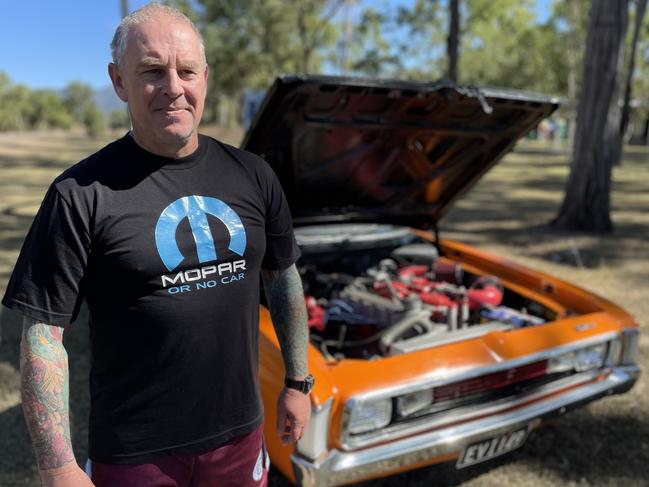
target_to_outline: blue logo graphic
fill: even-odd
[[[195,243],[200,263],[216,260],[217,258],[214,242],[207,219],[208,214],[218,218],[226,227],[230,236],[229,249],[242,257],[246,247],[246,234],[241,220],[234,210],[222,201],[216,198],[192,195],[180,198],[172,203],[163,210],[156,225],[155,234],[155,239],[158,252],[165,266],[170,272],[177,267],[184,258],[179,249],[176,240],[176,231],[178,226],[184,218],[188,218]]]

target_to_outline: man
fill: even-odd
[[[310,415],[306,353],[308,334],[301,282],[294,264],[299,254],[293,235],[290,214],[280,186],[271,169],[257,157],[198,134],[209,75],[201,37],[189,20],[175,9],[151,4],[123,19],[114,36],[109,74],[119,98],[127,102],[132,122],[131,132],[63,173],[51,186],[27,236],[2,303],[24,313],[21,361],[23,407],[44,486],[150,487],[157,486],[265,485],[267,460],[262,443],[262,409],[257,381],[259,278],[260,272],[284,359],[287,383],[277,400],[278,432],[285,443],[300,439]],[[90,316],[92,358],[89,438],[92,480],[76,464],[70,441],[67,355],[62,344],[63,326],[75,319],[83,297],[87,300]]]

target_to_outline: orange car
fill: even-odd
[[[454,462],[459,469],[502,455],[521,446],[529,434],[545,420],[609,394],[627,392],[637,380],[638,327],[630,315],[611,302],[561,280],[533,271],[460,243],[439,239],[436,223],[450,205],[536,125],[558,107],[555,99],[516,91],[328,77],[282,78],[273,85],[242,146],[263,156],[279,175],[290,203],[302,256],[298,264],[303,279],[310,326],[309,368],[316,380],[312,395],[312,418],[305,434],[295,447],[281,445],[274,431],[274,402],[283,381],[281,354],[267,310],[261,309],[260,380],[265,405],[268,448],[272,462],[287,477],[303,486],[336,485],[378,477],[439,462]]]

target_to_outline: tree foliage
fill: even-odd
[[[200,0],[199,23],[202,28],[207,46],[207,56],[212,71],[213,87],[226,94],[230,95],[238,92],[242,86],[251,88],[266,87],[271,79],[279,73],[305,73],[321,71],[325,48],[335,45],[336,33],[329,21],[343,2],[339,0]]]
[[[92,89],[86,85],[79,83],[71,83],[64,91],[62,95],[53,90],[33,90],[24,85],[12,83],[7,73],[0,72],[0,131],[44,129],[55,128],[69,129],[76,123],[86,126],[88,132],[97,133],[105,123],[103,114],[99,111],[92,97]]]
[[[74,81],[68,84],[63,91],[62,96],[62,100],[64,105],[73,118],[76,123],[84,123],[88,115],[87,114],[96,108],[94,100],[93,90],[90,86],[83,83]]]
[[[205,39],[207,60],[210,67],[210,72],[206,118],[216,118],[217,112],[210,108],[239,102],[244,89],[266,88],[275,77],[283,73],[305,73],[322,72],[324,60],[330,57],[338,36],[336,29],[331,21],[344,2],[343,0],[199,0],[192,2],[185,0],[167,1],[183,11],[199,26]]]

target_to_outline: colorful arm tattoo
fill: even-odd
[[[286,269],[278,271],[272,270],[262,270],[261,274],[268,303],[273,323],[282,351],[287,377],[294,378],[302,377],[307,374],[307,352],[308,338],[307,315],[300,276],[295,264]]]
[[[67,353],[62,343],[63,328],[49,325],[25,317],[23,321],[23,330],[21,344],[21,358],[20,362],[22,403],[23,411],[33,444],[39,468],[43,470],[61,467],[75,460],[70,439],[69,410],[69,377]]]

